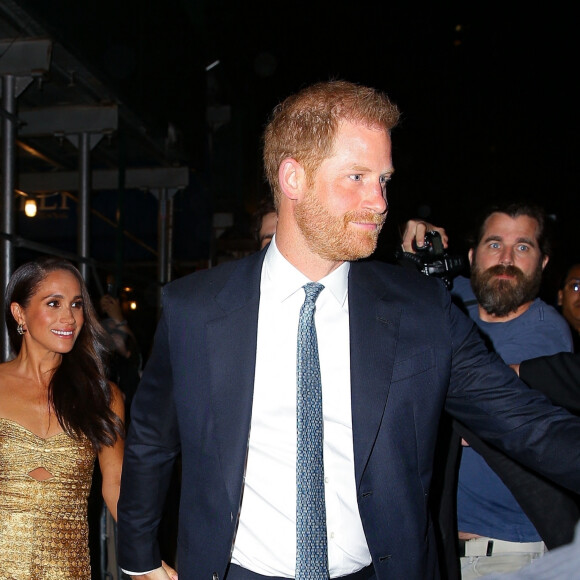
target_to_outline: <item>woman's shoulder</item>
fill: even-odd
[[[18,383],[19,379],[18,375],[15,371],[15,366],[12,360],[7,362],[0,363],[0,395],[5,392],[12,388],[14,384]]]

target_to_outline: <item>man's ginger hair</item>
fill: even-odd
[[[371,88],[344,81],[328,81],[314,84],[287,98],[274,109],[264,133],[264,147],[263,154],[265,173],[278,208],[282,193],[278,179],[279,166],[285,158],[293,158],[304,167],[308,179],[311,183],[322,161],[332,155],[335,138],[342,121],[364,124],[369,127],[385,130],[389,133],[398,122],[400,114],[397,106],[390,101],[387,95]]]

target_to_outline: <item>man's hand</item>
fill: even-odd
[[[171,580],[178,580],[178,576],[177,571],[163,561],[162,562],[162,567],[165,572],[170,579]]]
[[[133,580],[178,580],[178,575],[176,571],[164,562],[162,562],[162,566],[154,570],[147,574],[141,575],[134,575],[128,576]]]
[[[124,318],[121,306],[119,299],[108,294],[104,294],[100,300],[100,304],[102,311],[106,314],[112,319],[117,322],[121,322]]]
[[[444,228],[438,227],[424,221],[414,220],[409,220],[406,224],[402,239],[402,248],[404,252],[415,253],[415,249],[413,247],[413,241],[415,241],[417,247],[421,248],[424,244],[425,234],[429,231],[436,231],[440,234],[444,249],[448,247],[448,237]]]

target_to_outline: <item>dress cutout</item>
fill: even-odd
[[[91,580],[88,540],[87,501],[92,481],[95,453],[89,440],[84,437],[77,441],[62,432],[45,440],[9,419],[0,418],[0,580]],[[51,475],[47,480],[40,481],[28,475],[41,466]]]

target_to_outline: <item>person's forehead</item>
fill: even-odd
[[[359,122],[342,121],[334,138],[332,150],[324,161],[353,163],[358,160],[367,162],[372,160],[373,164],[378,163],[383,166],[380,171],[392,170],[391,147],[391,140],[389,132],[379,126],[374,126]]]
[[[353,133],[368,132],[377,133],[386,135],[390,140],[390,132],[385,127],[378,123],[374,123],[345,119],[344,119],[339,122],[337,127],[336,136],[341,135],[348,135]]]
[[[39,283],[32,296],[32,300],[42,300],[50,296],[70,295],[76,297],[81,296],[82,292],[80,284],[76,277],[70,272],[66,270],[55,270],[48,273]]]
[[[527,215],[523,215],[512,217],[507,214],[500,212],[494,212],[485,220],[482,239],[491,236],[504,236],[508,235],[537,237],[539,224],[535,218]]]
[[[580,264],[579,264],[572,267],[571,267],[566,278],[566,281],[576,280],[580,279]]]

